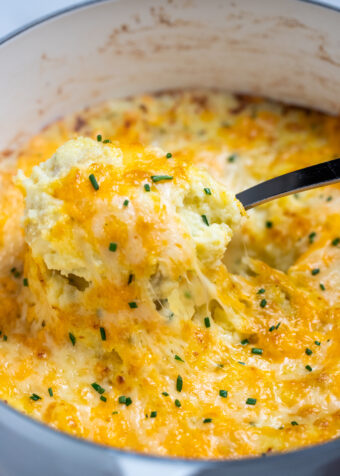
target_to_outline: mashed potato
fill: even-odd
[[[181,91],[113,100],[52,123],[27,143],[10,164],[7,156],[0,174],[0,398],[16,409],[64,432],[102,444],[154,454],[201,458],[231,458],[289,450],[340,437],[340,185],[335,185],[282,198],[255,208],[245,216],[233,195],[260,181],[340,155],[340,119],[270,101],[214,91]]]

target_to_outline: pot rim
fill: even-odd
[[[340,450],[340,438],[309,446],[284,452],[269,454],[265,453],[261,455],[251,457],[228,459],[190,458],[162,456],[125,449],[113,447],[81,438],[51,427],[19,411],[0,400],[0,410],[8,412],[10,416],[20,419],[26,423],[34,426],[38,430],[63,439],[73,444],[77,444],[84,448],[97,450],[118,456],[159,463],[175,464],[180,463],[186,466],[201,465],[208,467],[212,465],[217,466],[252,466],[263,463],[263,457],[277,461],[298,455],[304,456],[306,458],[316,450],[323,451],[334,449]],[[0,47],[10,41],[41,24],[58,17],[65,15],[74,11],[81,10],[96,4],[107,3],[118,0],[86,0],[70,6],[57,10],[31,21],[1,37],[0,38]],[[314,5],[340,13],[340,7],[318,0],[295,0],[295,1]]]

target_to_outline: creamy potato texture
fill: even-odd
[[[2,299],[0,318],[0,397],[15,408],[53,427],[99,443],[156,454],[190,457],[229,458],[291,449],[339,437],[340,430],[339,329],[340,307],[340,187],[335,185],[276,200],[244,214],[233,194],[265,179],[340,155],[340,119],[256,98],[211,91],[191,91],[114,100],[53,123],[36,136],[11,161],[3,160],[1,171],[0,262],[0,291]]]

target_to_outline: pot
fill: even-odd
[[[295,0],[158,0],[106,0],[85,3],[42,19],[0,40],[0,124],[0,149],[6,157],[45,125],[59,117],[110,98],[173,88],[210,87],[261,95],[333,113],[340,113],[340,11],[333,7]],[[69,436],[31,419],[0,402],[0,476],[31,476],[39,474],[51,476],[159,476],[254,476],[268,474],[272,476],[330,476],[340,474],[340,440],[284,454],[227,461],[188,460],[148,456],[103,446]]]

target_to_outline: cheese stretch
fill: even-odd
[[[283,198],[245,212],[234,196],[239,191],[268,178],[340,155],[340,119],[266,100],[211,91],[185,91],[111,101],[51,124],[20,150],[13,162],[3,162],[0,178],[0,289],[2,308],[0,315],[0,397],[15,408],[53,427],[101,444],[155,454],[199,458],[233,458],[298,448],[336,438],[340,432],[339,328],[340,310],[340,187],[336,185]]]

